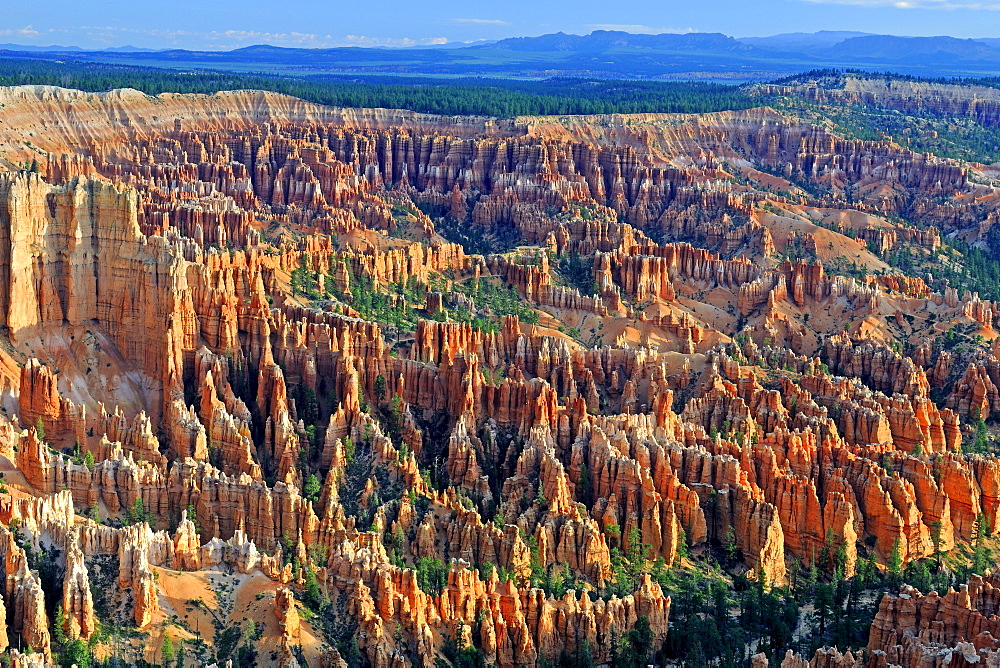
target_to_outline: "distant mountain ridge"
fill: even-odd
[[[63,46],[59,45],[39,46],[22,45],[10,43],[0,44],[0,50],[39,53],[83,52],[87,51],[77,46]],[[125,46],[109,47],[99,50],[103,52],[156,52],[156,49],[124,45]]]
[[[246,70],[300,76],[370,76],[374,75],[544,78],[558,76],[622,79],[687,79],[741,81],[767,80],[807,70],[822,68],[855,68],[930,77],[995,76],[1000,68],[1000,38],[962,39],[947,36],[929,37],[908,37],[848,31],[821,31],[814,33],[787,33],[764,37],[736,38],[719,33],[681,33],[639,34],[610,30],[597,30],[585,35],[555,33],[532,37],[514,37],[487,43],[399,48],[347,47],[316,49],[254,45],[228,51],[199,51],[180,49],[153,51],[127,46],[87,52],[76,47],[27,47],[0,45],[7,57],[58,59],[111,64],[127,64],[182,69]]]
[[[474,48],[487,48],[537,52],[548,51],[597,51],[627,48],[689,51],[718,50],[744,52],[755,50],[755,47],[720,33],[683,33],[637,34],[622,31],[598,30],[586,35],[574,35],[561,32],[537,37],[520,37],[501,40],[493,44]]]
[[[855,58],[878,62],[904,62],[916,58],[926,59],[931,58],[938,62],[963,61],[981,63],[1000,63],[1000,45],[996,46],[973,39],[960,39],[946,36],[932,37],[902,37],[879,35],[868,35],[850,38],[821,52],[824,57],[836,59],[843,50],[849,51]]]
[[[766,37],[752,37],[736,38],[742,43],[768,50],[782,52],[812,53],[818,50],[829,48],[846,40],[856,37],[868,36],[872,34],[854,31],[819,31],[812,33],[797,32],[779,34]]]

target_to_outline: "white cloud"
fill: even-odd
[[[451,20],[453,23],[483,25],[497,25],[501,26],[512,25],[508,21],[497,19],[460,18],[456,18]]]
[[[685,34],[695,32],[693,28],[683,28],[685,29],[662,27],[655,27],[639,24],[590,24],[585,27],[591,30],[598,30],[619,31],[637,34],[662,34],[666,33],[677,34]]]
[[[876,8],[917,9],[944,10],[1000,10],[1000,2],[982,2],[971,0],[802,0],[816,4],[834,4]]]
[[[29,25],[18,29],[4,29],[0,30],[0,36],[12,36],[32,38],[40,35],[41,33],[33,28],[33,26]]]
[[[423,38],[416,39],[412,38],[382,38],[366,36],[348,35],[341,41],[334,40],[336,43],[324,48],[331,48],[335,46],[354,46],[377,47],[403,47],[436,45],[448,43],[450,41],[445,37]]]

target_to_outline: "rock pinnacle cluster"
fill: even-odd
[[[992,421],[1000,415],[999,305],[927,268],[936,264],[961,273],[965,256],[1000,218],[1000,191],[993,168],[910,151],[888,139],[854,140],[767,107],[709,114],[494,119],[323,107],[263,91],[153,97],[127,90],[94,94],[37,85],[2,89],[0,207],[0,648],[15,666],[64,665],[74,651],[130,665],[416,666],[683,665],[678,636],[697,614],[676,603],[681,573],[707,573],[732,589],[788,601],[804,582],[884,582],[857,595],[873,615],[858,644],[839,642],[805,612],[788,638],[812,633],[820,646],[747,643],[734,665],[805,667],[990,666],[1000,663],[999,584],[991,559],[939,592],[910,581],[923,571],[961,573],[960,560],[980,558],[1000,520],[1000,459],[992,452]]]

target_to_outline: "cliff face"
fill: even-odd
[[[703,116],[501,121],[318,107],[261,92],[151,98],[130,91],[96,95],[23,87],[0,92],[7,105],[0,143],[46,125],[36,144],[51,154],[39,173],[0,174],[0,447],[9,494],[0,494],[0,550],[5,570],[0,646],[16,638],[50,660],[60,637],[90,639],[107,605],[156,638],[170,619],[262,623],[259,662],[301,663],[435,666],[435,657],[466,648],[497,666],[540,665],[566,654],[610,662],[625,635],[661,648],[670,633],[670,573],[727,554],[728,568],[768,587],[791,583],[804,568],[851,578],[865,562],[910,564],[967,545],[1000,514],[1000,463],[981,445],[975,422],[1000,412],[1000,362],[989,343],[998,313],[993,303],[930,279],[891,272],[872,251],[938,252],[943,231],[929,225],[948,209],[949,226],[961,225],[993,206],[993,195],[956,165],[881,142],[847,141],[766,110]],[[906,607],[904,595],[883,600],[868,649],[895,665],[927,665]],[[969,641],[983,650],[989,607],[946,597],[928,615],[969,617],[954,634],[932,638],[959,659]],[[859,654],[824,647],[808,660],[789,653],[788,666],[855,666]],[[208,607],[186,610],[180,588],[201,591]],[[918,228],[878,217],[905,210],[927,224]],[[64,633],[50,632],[58,604]],[[216,580],[239,575],[231,593]],[[303,606],[331,617],[324,627]],[[42,552],[59,568],[38,569]]]
[[[873,666],[900,665],[906,666],[929,665],[988,665],[997,660],[998,650],[995,607],[997,599],[996,578],[992,576],[982,578],[977,576],[961,587],[942,596],[934,592],[925,595],[911,587],[905,587],[897,594],[886,594],[880,604],[877,616],[872,624],[868,648],[872,655]]]
[[[864,104],[895,109],[909,113],[929,113],[942,116],[965,116],[973,118],[983,125],[996,127],[1000,122],[1000,98],[995,89],[987,87],[973,87],[884,80],[846,77],[841,88],[828,88],[815,85],[781,86],[763,86],[759,89],[761,94],[794,95],[823,103],[839,103]]]

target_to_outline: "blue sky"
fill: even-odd
[[[301,47],[364,46],[405,46],[542,34],[560,31],[582,34],[601,28],[645,32],[720,32],[735,36],[760,36],[792,31],[851,30],[902,35],[950,35],[958,37],[1000,37],[1000,0],[698,0],[625,0],[505,0],[486,3],[469,0],[350,0],[298,0],[289,3],[270,0],[219,1],[215,0],[0,0],[0,41],[34,45],[54,44],[96,48],[128,44],[152,48],[226,49],[261,43]]]

